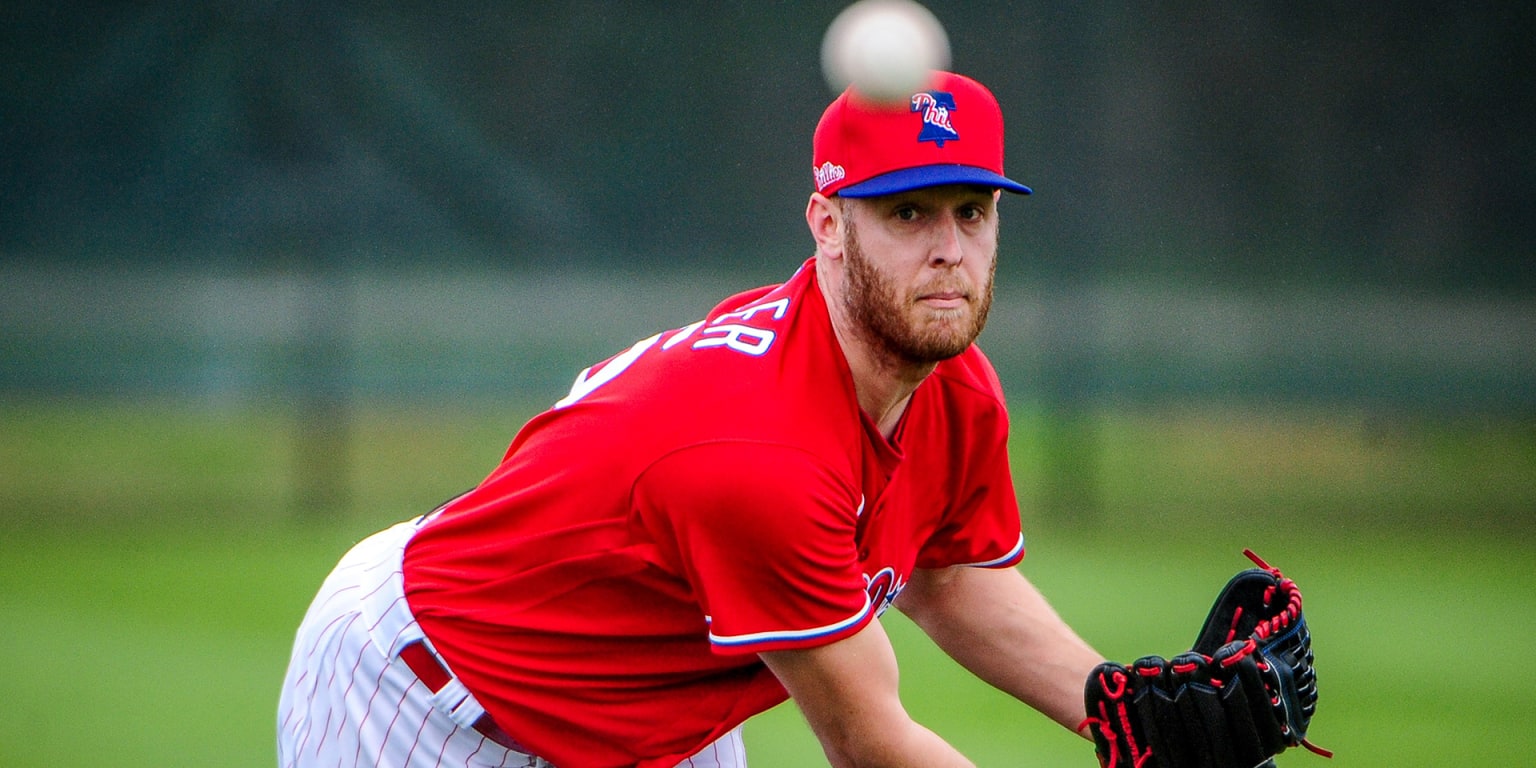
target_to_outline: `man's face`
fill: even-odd
[[[907,363],[933,363],[961,354],[983,330],[991,304],[998,231],[996,196],[990,189],[964,186],[942,186],[875,198],[844,199],[846,286],[843,296],[844,309],[866,340]]]

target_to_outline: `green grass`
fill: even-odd
[[[1354,413],[1103,412],[1091,418],[1093,492],[1068,498],[1090,504],[1091,525],[1045,503],[1043,422],[1028,414],[1019,419],[1018,473],[1031,540],[1025,569],[1084,636],[1115,659],[1183,650],[1223,579],[1246,564],[1239,551],[1249,545],[1302,583],[1317,650],[1323,703],[1311,735],[1340,754],[1331,764],[1302,753],[1283,755],[1281,765],[1482,766],[1522,764],[1536,751],[1536,679],[1525,660],[1536,632],[1536,592],[1529,515],[1536,507],[1532,430],[1523,422],[1404,420],[1380,428]],[[0,403],[0,580],[0,675],[11,693],[0,721],[0,766],[272,765],[277,690],[294,628],[324,573],[353,540],[478,480],[497,458],[522,414],[455,408],[360,408],[349,439],[348,509],[307,521],[294,508],[294,430],[286,418],[167,405]],[[1089,747],[1038,715],[975,682],[936,652],[898,615],[886,618],[902,658],[904,698],[911,712],[985,766],[1093,765]],[[786,705],[748,724],[748,746],[757,767],[825,765],[797,713]]]
[[[273,765],[273,727],[276,684],[286,663],[282,651],[306,605],[302,596],[324,572],[321,564],[342,551],[336,536],[211,535],[169,527],[148,527],[134,535],[62,534],[9,538],[1,548],[6,566],[0,578],[0,610],[6,647],[5,676],[15,697],[0,732],[0,764],[11,766],[92,765],[107,755],[115,765]]]

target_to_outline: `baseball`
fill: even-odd
[[[930,71],[949,67],[950,51],[947,35],[942,25],[930,11],[913,0],[861,0],[849,6],[836,17],[825,33],[821,51],[823,72],[834,94],[851,85],[864,96],[879,102],[902,103],[926,84]]]

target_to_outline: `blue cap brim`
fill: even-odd
[[[837,195],[856,198],[883,196],[921,188],[945,185],[978,185],[1023,194],[1032,194],[1030,188],[996,173],[978,167],[965,165],[929,165],[894,171],[839,189]]]

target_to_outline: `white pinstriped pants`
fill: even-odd
[[[541,758],[504,748],[470,727],[485,711],[455,678],[436,695],[397,657],[404,646],[425,639],[404,599],[401,569],[402,551],[421,521],[402,522],[362,541],[344,556],[321,587],[298,630],[278,706],[278,757],[281,768],[384,766],[391,768],[458,766],[465,768],[553,768]],[[744,768],[747,764],[740,726],[680,764],[680,768]]]

